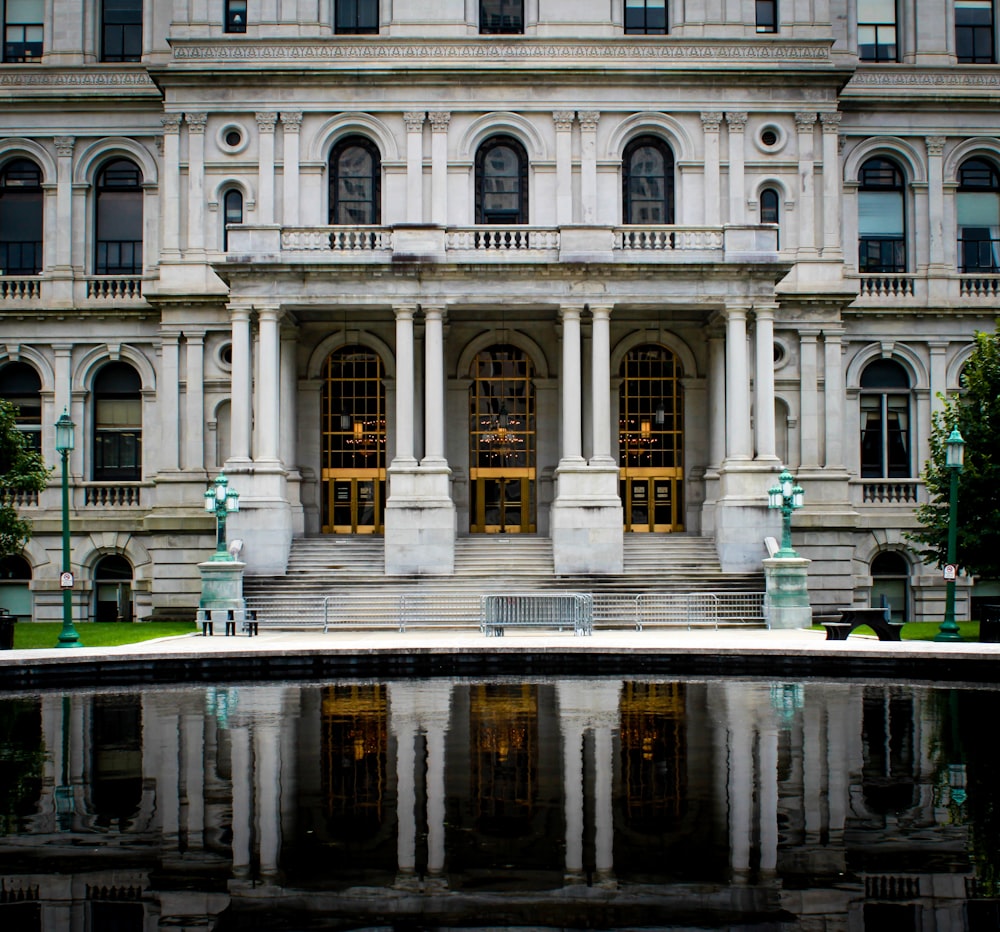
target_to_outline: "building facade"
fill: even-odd
[[[758,569],[777,526],[765,493],[786,464],[806,490],[807,507],[796,516],[796,549],[809,559],[813,605],[863,604],[885,593],[901,618],[939,614],[945,584],[907,545],[934,412],[958,386],[975,331],[993,329],[1000,283],[1000,143],[995,116],[1000,90],[993,2],[553,0],[447,0],[86,2],[7,2],[0,82],[0,394],[17,402],[48,463],[57,463],[53,424],[65,409],[78,430],[72,456],[72,549],[78,617],[163,617],[189,613],[198,600],[198,562],[211,552],[215,530],[201,507],[205,484],[222,468],[242,497],[233,525],[250,573],[282,573],[294,538],[310,534],[382,534],[387,574],[451,574],[457,535],[525,532],[551,537],[556,573],[621,574],[624,534],[680,532],[714,537],[724,570]],[[5,562],[7,602],[30,602],[36,618],[59,617],[60,505],[58,484],[20,504],[36,529],[22,556]],[[989,586],[962,580],[959,613]]]

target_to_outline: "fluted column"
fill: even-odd
[[[595,465],[614,465],[614,460],[611,454],[611,397],[609,391],[611,379],[610,356],[610,318],[612,309],[608,307],[591,307],[592,321],[591,401],[592,411],[592,446],[593,454],[590,462]]]
[[[571,224],[573,220],[572,171],[572,130],[575,113],[571,111],[555,111],[552,115],[556,130],[556,223],[561,226]]]
[[[755,377],[755,406],[756,458],[761,459],[776,459],[775,424],[775,391],[773,345],[774,341],[773,333],[775,308],[771,307],[756,307],[755,312],[755,348],[756,354]]]
[[[179,463],[179,334],[175,332],[161,334],[161,359],[162,377],[157,395],[160,409],[158,413],[159,441],[159,470],[178,470]]]
[[[578,115],[581,131],[581,185],[582,221],[586,224],[598,223],[597,158],[597,128],[601,113],[597,111],[580,111]]]
[[[709,396],[709,465],[713,468],[718,468],[726,456],[726,340],[724,332],[713,327],[709,336],[709,357],[710,375],[708,388]]]
[[[259,459],[267,461],[278,461],[280,378],[280,368],[279,309],[275,307],[266,307],[258,309],[259,346],[258,367],[258,390],[256,394],[255,445]]]
[[[747,309],[743,307],[731,307],[726,309],[726,432],[728,440],[727,459],[749,459],[751,454],[751,443],[749,421],[749,385],[747,341]]]
[[[444,111],[431,111],[428,115],[431,124],[432,142],[432,223],[444,225],[448,223],[448,200],[447,196],[448,180],[448,135],[451,113]]]
[[[718,226],[720,222],[720,126],[723,116],[722,112],[701,112],[704,137],[704,192],[705,212],[704,221],[706,226]]]
[[[931,267],[945,266],[944,204],[943,155],[945,136],[930,136],[925,138],[927,151],[929,232],[929,263]]]
[[[838,113],[820,113],[822,127],[823,191],[823,243],[824,255],[829,251],[841,252],[842,225],[841,206],[842,199],[839,148],[839,131],[842,115]]]
[[[204,136],[207,119],[207,113],[185,113],[185,119],[188,125],[188,199],[187,222],[187,252],[195,259],[203,256],[205,244],[204,233],[204,180],[205,174],[204,151]]]
[[[423,219],[423,127],[426,114],[422,111],[410,111],[403,114],[406,130],[406,183],[407,187],[406,206],[406,221],[410,223],[420,223]]]
[[[424,457],[422,461],[425,465],[445,463],[444,448],[445,406],[444,401],[443,317],[443,309],[438,307],[424,307],[425,327],[425,364],[424,383],[425,417]]]
[[[180,135],[181,114],[168,114],[161,117],[164,135],[163,172],[161,181],[163,230],[161,259],[178,259],[180,252]]]
[[[806,468],[817,468],[819,461],[818,387],[817,378],[817,343],[818,331],[800,331],[800,407],[801,465]]]
[[[814,251],[816,246],[815,223],[814,145],[813,138],[817,116],[816,112],[800,112],[795,114],[796,125],[798,133],[798,148],[799,154],[798,163],[800,183],[799,231],[798,242],[800,250]]]
[[[729,138],[729,224],[745,224],[746,204],[745,175],[745,128],[748,117],[747,112],[727,112],[726,116]]]
[[[274,223],[274,161],[276,112],[257,112],[255,116],[258,127],[259,139],[258,165],[257,220],[258,224],[267,225]]]
[[[824,353],[825,387],[824,391],[826,432],[825,439],[826,450],[825,463],[827,468],[835,467],[844,468],[843,436],[844,432],[844,409],[846,404],[842,357],[842,330],[829,329],[824,331]]]
[[[396,337],[396,432],[395,455],[392,465],[415,465],[413,425],[414,419],[414,339],[413,320],[415,309],[413,305],[404,305],[395,307]]]
[[[281,120],[283,127],[283,218],[285,226],[298,226],[300,222],[300,133],[302,118],[302,111],[281,111]]]
[[[61,136],[54,139],[57,157],[56,198],[56,222],[54,228],[47,228],[45,241],[53,241],[55,245],[54,266],[67,272],[72,266],[72,231],[73,227],[72,208],[73,195],[72,188],[72,162],[75,139],[71,136]],[[53,235],[52,229],[62,232],[62,235]]]
[[[243,307],[230,307],[232,331],[231,402],[231,431],[230,460],[250,461],[252,383],[251,362],[251,342],[250,309]]]
[[[562,372],[561,377],[562,399],[562,450],[561,463],[578,463],[583,461],[582,452],[581,407],[581,333],[580,320],[581,308],[567,306],[560,309],[562,324]]]

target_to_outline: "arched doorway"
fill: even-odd
[[[324,533],[353,534],[383,533],[384,525],[384,508],[386,485],[386,433],[384,367],[378,355],[368,348],[358,345],[348,345],[332,353],[324,364],[324,379],[321,414],[322,450],[322,525]]]
[[[896,551],[882,551],[875,556],[871,563],[870,570],[872,580],[871,603],[872,607],[881,607],[884,599],[890,608],[891,618],[894,622],[902,623],[908,620],[909,584],[910,570],[909,565],[903,555]]]
[[[133,618],[132,584],[133,574],[132,566],[127,559],[119,555],[110,555],[101,559],[94,569],[94,617],[96,622],[131,622]]]
[[[667,532],[683,530],[683,401],[680,383],[681,371],[679,360],[671,350],[659,344],[645,344],[632,349],[623,360],[620,369],[621,383],[619,395],[619,443],[620,491],[626,532]]]
[[[536,451],[535,399],[532,362],[526,354],[512,345],[498,344],[478,352],[472,365],[470,395],[470,532],[475,533],[533,533],[536,529]]]
[[[0,606],[12,615],[33,617],[31,587],[32,571],[30,566],[24,558],[18,555],[10,555],[0,560]]]

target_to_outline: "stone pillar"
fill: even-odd
[[[427,864],[428,874],[437,878],[443,873],[445,862],[445,822],[446,818],[445,797],[445,777],[446,773],[445,760],[445,733],[447,726],[446,716],[444,721],[431,723],[426,730],[427,760],[426,786],[427,824]]]
[[[745,128],[748,117],[747,112],[727,112],[726,117],[729,136],[729,212],[728,223],[733,224],[744,224],[746,220],[745,157]]]
[[[562,431],[562,446],[560,464],[583,462],[582,451],[581,398],[582,385],[581,370],[581,328],[580,319],[581,311],[579,307],[563,306],[560,311],[562,326],[562,371],[561,375]]]
[[[232,324],[231,410],[231,428],[230,461],[250,462],[250,453],[252,401],[251,343],[250,310],[244,307],[230,306],[230,313]]]
[[[413,437],[414,405],[414,340],[413,321],[415,309],[413,305],[402,305],[394,307],[396,340],[396,433],[395,454],[393,465],[415,465]]]
[[[770,558],[763,561],[766,585],[765,604],[765,615],[768,627],[772,629],[807,628],[813,623],[807,583],[808,560],[798,557],[788,558]]]
[[[559,227],[573,223],[572,164],[572,130],[575,113],[571,111],[555,111],[552,115],[556,130],[556,221]]]
[[[817,344],[818,330],[800,330],[800,393],[801,469],[816,469],[819,464],[818,386],[817,375]]]
[[[204,341],[205,335],[203,331],[185,331],[186,349],[186,380],[184,452],[182,466],[186,469],[205,469],[204,432],[205,417],[204,404]]]
[[[403,114],[406,131],[406,222],[411,223],[421,223],[423,219],[423,127],[426,114],[422,111],[408,111]]]
[[[447,225],[448,219],[448,133],[451,116],[450,112],[440,111],[431,111],[428,115],[431,124],[432,142],[432,204],[431,219],[434,224]]]
[[[608,882],[612,879],[614,864],[613,853],[614,825],[612,791],[613,787],[613,757],[612,726],[602,721],[594,730],[594,754],[595,760],[594,789],[595,803],[594,822],[595,866],[599,883]]]
[[[709,334],[709,364],[710,368],[709,387],[709,441],[710,445],[709,464],[711,468],[718,469],[726,455],[726,340],[724,332],[714,327]]]
[[[947,393],[947,342],[929,341],[928,346],[930,357],[930,389],[931,413],[943,411],[944,406],[944,399],[939,396]]]
[[[816,112],[797,112],[795,116],[798,138],[798,166],[800,182],[799,199],[800,203],[799,216],[799,231],[798,242],[800,251],[812,252],[816,248],[815,225],[815,201],[813,135],[817,117]]]
[[[199,113],[187,113],[185,117],[188,127],[188,199],[187,222],[187,252],[191,258],[203,261],[205,248],[204,229],[204,204],[205,200],[204,191],[205,164],[204,159],[204,136],[207,117],[205,112]]]
[[[397,754],[396,759],[397,791],[397,884],[407,885],[414,879],[416,863],[416,842],[415,745],[416,732],[414,723],[408,719],[393,722],[393,730],[396,735]]]
[[[776,872],[779,839],[778,833],[778,735],[776,726],[772,725],[765,730],[759,733],[758,748],[759,772],[759,809],[760,871],[771,873]]]
[[[728,764],[727,794],[729,810],[730,863],[733,874],[738,878],[745,878],[750,868],[750,845],[753,784],[752,771],[754,731],[744,706],[727,693],[726,707],[728,714],[727,730]]]
[[[254,420],[255,446],[258,460],[277,463],[278,458],[280,377],[279,309],[275,307],[258,308],[259,347],[258,362],[258,385],[256,395],[256,416]]]
[[[587,224],[594,224],[598,222],[597,157],[597,127],[600,117],[600,111],[579,111],[578,115],[581,129],[581,185],[582,223]]]
[[[168,114],[161,117],[164,135],[163,174],[161,183],[163,236],[160,259],[168,261],[178,259],[180,255],[180,136],[181,114]],[[200,206],[197,216],[201,216]]]
[[[930,136],[924,138],[927,150],[929,232],[929,264],[931,268],[942,269],[946,264],[945,250],[943,157],[945,136]]]
[[[255,758],[257,805],[257,819],[260,873],[263,878],[275,878],[279,871],[282,830],[281,825],[281,759],[280,750],[281,722],[271,714],[265,721],[257,720],[254,734],[256,749]]]
[[[823,191],[823,249],[825,258],[838,258],[842,252],[841,175],[839,152],[839,131],[842,115],[838,113],[820,113],[822,127]]]
[[[581,726],[577,720],[564,720],[562,725],[565,839],[565,878],[567,883],[581,883],[583,879],[584,793],[583,788],[583,735]]]
[[[297,333],[291,329],[284,329],[280,336],[280,384],[279,388],[280,402],[279,408],[280,416],[279,457],[288,470],[296,469],[298,465],[297,446],[297,370],[296,366],[297,344]]]
[[[723,116],[722,112],[701,112],[704,137],[704,197],[705,209],[704,224],[711,227],[720,225],[720,126]]]
[[[161,355],[162,379],[158,393],[158,401],[160,408],[158,415],[160,438],[158,471],[176,471],[179,467],[179,335],[175,332],[161,333]]]
[[[747,309],[743,307],[727,307],[726,312],[726,430],[728,441],[727,460],[747,460],[751,458],[751,443],[749,421],[749,381],[747,343]]]
[[[755,351],[756,355],[755,376],[755,408],[756,456],[757,460],[777,461],[775,439],[775,387],[774,378],[773,333],[775,309],[771,307],[756,307],[755,312],[756,321],[755,330]]]
[[[277,112],[258,112],[255,114],[259,134],[258,173],[259,171],[256,216],[257,223],[261,225],[270,225],[274,223],[274,141]]]
[[[615,461],[611,454],[612,423],[611,418],[611,396],[609,390],[611,380],[610,357],[610,318],[612,310],[610,307],[592,307],[592,361],[591,365],[592,443],[593,454],[590,461],[592,465],[615,466]]]
[[[444,406],[443,309],[438,307],[424,307],[425,327],[425,383],[424,387],[425,409],[425,437],[423,465],[445,464],[444,445],[445,412]]]
[[[283,221],[285,226],[298,226],[300,222],[300,133],[302,118],[302,111],[282,111],[281,118],[283,129]]]
[[[845,470],[844,455],[844,411],[846,403],[842,355],[842,339],[843,331],[839,329],[824,329],[824,391],[826,436],[825,467]]]
[[[803,761],[802,792],[804,824],[804,843],[808,846],[819,845],[823,824],[822,810],[826,797],[823,780],[825,755],[823,749],[825,743],[824,734],[823,710],[818,696],[807,695],[807,699],[802,710],[803,726],[803,746],[802,753]]]
[[[54,241],[55,245],[54,267],[64,273],[70,272],[72,265],[73,196],[72,187],[72,161],[75,138],[71,136],[61,136],[54,139],[57,157],[56,200],[56,230],[63,231],[65,235],[47,236],[46,240]]]

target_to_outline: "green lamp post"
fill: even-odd
[[[961,636],[955,618],[955,593],[957,570],[957,527],[958,479],[964,464],[964,450],[965,442],[956,425],[946,441],[946,465],[950,474],[949,515],[947,551],[947,564],[945,568],[946,598],[944,619],[934,640],[939,641],[961,641]]]
[[[63,622],[56,646],[62,648],[83,647],[72,620],[72,589],[74,581],[71,568],[70,555],[69,485],[68,472],[68,458],[75,445],[75,425],[65,409],[55,424],[55,448],[61,454],[62,480],[62,571],[60,577],[63,601]]]
[[[792,559],[800,557],[792,547],[791,534],[791,520],[792,514],[804,505],[804,489],[795,483],[795,479],[790,470],[786,469],[779,475],[778,484],[768,490],[768,507],[775,510],[780,509],[782,517],[782,533],[781,548],[773,555],[777,559]]]
[[[226,534],[226,523],[228,514],[239,512],[239,495],[238,491],[228,486],[228,480],[221,471],[209,488],[204,492],[204,503],[205,511],[215,515],[217,526],[217,548],[210,560],[216,562],[233,562],[233,557],[228,553]]]

